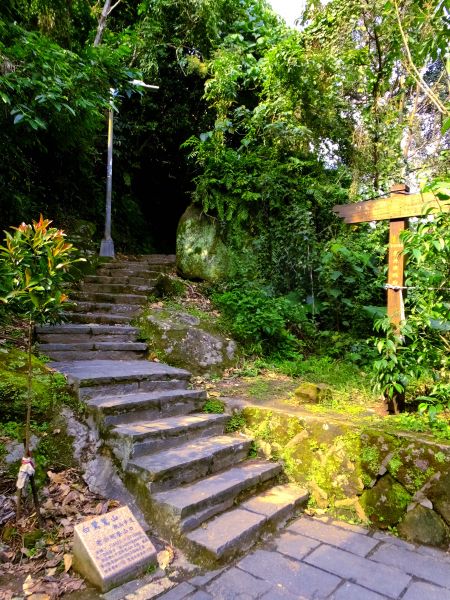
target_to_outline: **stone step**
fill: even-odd
[[[84,351],[86,352],[99,350],[108,351],[118,351],[145,352],[147,349],[147,344],[139,342],[101,341],[92,339],[86,342],[66,343],[51,343],[39,344],[39,348],[47,353],[55,351]]]
[[[118,304],[111,302],[92,302],[80,301],[70,307],[71,313],[94,314],[106,314],[113,313],[116,315],[130,316],[131,317],[139,313],[140,308],[139,305],[129,304]]]
[[[102,341],[109,342],[134,342],[138,332],[137,328],[126,326],[90,325],[84,324],[71,324],[67,324],[50,326],[36,327],[36,333],[38,341],[42,344],[51,343],[75,343],[98,342]]]
[[[65,343],[46,343],[38,345],[39,351],[56,361],[64,362],[68,361],[87,360],[130,360],[138,358],[145,358],[147,351],[147,344],[136,342],[100,341],[90,338],[87,342]],[[70,342],[66,338],[65,342]]]
[[[143,351],[129,351],[121,350],[112,351],[102,350],[80,351],[69,350],[61,351],[47,351],[45,345],[41,347],[41,353],[58,362],[93,360],[102,361],[115,361],[144,360],[147,353]]]
[[[270,482],[282,472],[281,464],[260,460],[249,460],[239,465],[189,485],[156,494],[153,498],[159,523],[164,523],[166,534],[170,534],[189,531],[200,526],[205,521],[230,508],[235,504],[238,497],[246,496]]]
[[[246,458],[251,444],[251,440],[243,437],[221,436],[215,436],[196,441],[168,450],[131,459],[127,467],[127,473],[143,483],[146,482],[148,491],[152,494],[161,491],[176,487],[185,483],[189,483],[242,461]]]
[[[116,326],[92,324],[82,324],[62,323],[64,324],[54,325],[36,326],[36,332],[38,335],[45,334],[62,334],[67,335],[88,334],[93,336],[112,335],[135,334],[138,332],[137,328],[125,325],[116,325]]]
[[[126,261],[116,260],[101,266],[98,270],[121,270],[125,269],[129,272],[137,270],[144,270],[157,272],[166,271],[171,268],[175,267],[175,263],[170,262],[164,263],[157,262],[139,261]]]
[[[160,419],[164,416],[181,415],[200,410],[206,398],[205,392],[201,390],[172,389],[149,392],[142,392],[113,396],[96,396],[89,399],[87,403],[90,408],[99,414],[105,425],[130,424],[142,420]]]
[[[87,290],[85,291],[79,291],[71,293],[71,299],[75,300],[78,304],[87,302],[88,303],[104,303],[122,305],[142,305],[146,303],[148,297],[144,294],[138,294],[132,293],[124,294],[120,294],[112,292],[92,292]]]
[[[82,292],[105,294],[135,294],[147,296],[154,288],[154,286],[145,283],[139,284],[125,284],[122,279],[120,279],[121,283],[96,282],[88,283],[83,282],[80,288]]]
[[[91,312],[84,313],[82,312],[75,312],[65,311],[64,315],[71,323],[75,324],[79,323],[92,325],[97,324],[108,324],[110,325],[127,324],[131,322],[134,315],[122,314]]]
[[[104,276],[116,278],[121,277],[136,278],[140,278],[146,281],[155,281],[164,270],[152,268],[146,268],[143,264],[138,267],[129,268],[126,266],[121,267],[117,266],[115,268],[103,267],[97,271],[97,276]]]
[[[55,334],[57,333],[41,334],[38,335],[38,341],[42,346],[41,350],[45,353],[45,344],[69,344],[88,343],[95,344],[99,342],[109,342],[113,343],[118,342],[136,342],[137,334],[122,334],[118,333],[93,336],[87,333],[71,334]]]
[[[83,285],[91,285],[126,286],[149,287],[151,291],[153,287],[152,283],[155,282],[160,273],[154,272],[154,277],[137,277],[124,275],[120,276],[95,275],[87,276],[84,280]]]
[[[78,388],[128,383],[134,383],[179,380],[189,381],[191,375],[188,371],[172,367],[161,363],[146,361],[97,361],[88,360],[76,362],[53,363],[49,365],[65,374],[71,384]]]
[[[272,488],[252,498],[235,509],[225,512],[186,535],[187,540],[196,556],[200,553],[204,560],[216,561],[228,559],[243,552],[252,546],[264,532],[272,533],[277,525],[295,515],[308,500],[308,492],[292,484],[287,484]]]
[[[223,414],[208,414],[202,413],[162,418],[155,420],[142,420],[130,422],[116,422],[110,434],[119,444],[125,442],[130,448],[130,457],[135,457],[152,452],[158,452],[166,448],[183,444],[195,437],[196,438],[222,434],[230,417]]]
[[[186,390],[188,386],[188,380],[174,380],[152,380],[134,381],[82,387],[79,388],[78,392],[80,399],[87,401],[92,398],[119,396],[147,392]],[[203,403],[197,404],[192,403],[192,407],[185,412],[193,412],[200,409]]]
[[[148,255],[130,255],[125,259],[135,262],[145,262],[149,264],[161,264],[166,265],[168,264],[175,265],[176,261],[176,255],[154,254],[150,254]],[[122,261],[122,256],[117,259]]]

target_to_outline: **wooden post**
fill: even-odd
[[[401,322],[404,318],[403,305],[402,299],[403,295],[402,290],[389,287],[402,287],[404,283],[404,265],[403,246],[400,240],[400,233],[406,229],[409,217],[422,215],[428,210],[450,212],[450,203],[442,203],[431,193],[409,194],[407,186],[400,184],[392,186],[390,195],[385,198],[379,198],[361,202],[334,206],[332,210],[348,224],[386,220],[390,220],[389,247],[389,257],[387,303],[387,313],[394,327],[398,331]]]
[[[404,264],[403,245],[400,239],[400,235],[407,227],[408,219],[390,219],[389,236],[388,273],[387,304],[387,314],[398,333],[400,327],[401,321],[404,320],[403,293],[402,288],[404,284]],[[393,289],[396,287],[400,289]]]

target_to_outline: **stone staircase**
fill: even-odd
[[[307,501],[307,493],[294,485],[283,483],[281,464],[248,458],[252,440],[238,433],[226,434],[229,415],[202,413],[202,407],[206,398],[205,392],[189,388],[190,372],[145,360],[146,345],[137,341],[137,330],[129,324],[139,311],[160,272],[174,267],[174,257],[152,256],[112,261],[101,267],[96,275],[87,277],[73,297],[78,303],[67,315],[70,322],[55,326],[41,327],[37,331],[41,351],[54,359],[53,367],[64,374],[88,408],[91,418],[113,455],[122,478],[137,500],[146,517],[160,534],[185,550],[194,561],[207,565],[225,561],[249,548],[265,533],[273,533],[277,526],[296,514]]]

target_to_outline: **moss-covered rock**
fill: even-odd
[[[435,546],[443,546],[448,542],[449,536],[449,529],[439,515],[432,510],[424,507],[420,505],[416,505],[413,509],[408,512],[398,528],[400,534],[408,540],[415,543],[424,544]]]
[[[182,216],[178,225],[177,232],[176,246],[177,268],[180,274],[190,279],[215,282],[223,278],[227,272],[229,261],[229,253],[220,236],[217,222],[203,213],[200,208],[190,205]]]
[[[165,308],[154,308],[144,313],[139,322],[142,337],[148,341],[149,347],[160,359],[174,366],[188,369],[195,374],[202,374],[206,373],[215,374],[221,373],[227,368],[236,364],[236,343],[222,334],[213,321],[209,322],[200,316],[193,315],[177,309],[167,307]]]
[[[427,496],[430,500],[434,508],[450,527],[450,472],[445,473],[439,473],[435,481],[427,492]]]
[[[160,273],[155,283],[154,287],[153,292],[156,297],[165,299],[170,298],[176,298],[180,297],[184,295],[186,291],[186,284],[179,278],[166,273]]]
[[[325,384],[319,384],[307,382],[302,382],[296,389],[294,393],[295,399],[300,402],[313,403],[330,402],[332,399],[332,392],[330,387]]]
[[[360,501],[365,513],[373,524],[382,529],[386,529],[393,526],[396,526],[405,513],[407,507],[411,500],[411,496],[403,486],[387,474],[379,480],[373,488],[363,492]]]

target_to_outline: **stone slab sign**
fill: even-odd
[[[74,543],[73,547],[74,567],[77,571],[103,592],[107,591],[143,573],[149,566],[157,564],[156,550],[131,512],[127,505],[76,525],[74,529]]]

